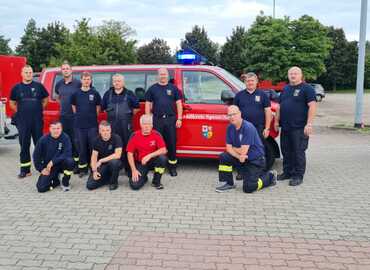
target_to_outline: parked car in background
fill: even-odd
[[[325,96],[325,91],[322,85],[320,84],[314,83],[310,83],[311,86],[315,89],[316,95],[316,100],[317,102],[321,102],[322,100]]]

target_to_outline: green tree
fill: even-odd
[[[96,34],[98,42],[100,49],[100,53],[97,59],[97,63],[102,64],[130,64],[136,62],[136,52],[135,50],[136,40],[129,40],[136,32],[123,21],[117,21],[111,20],[109,21],[104,21],[103,25],[96,27]]]
[[[247,32],[244,27],[238,25],[233,31],[231,36],[226,38],[227,40],[221,49],[220,56],[220,62],[221,66],[230,72],[239,77],[242,73],[247,64],[243,56],[243,52],[247,45]]]
[[[337,29],[331,26],[332,27],[328,27],[328,35],[333,45],[330,51],[329,55],[325,61],[326,72],[319,77],[318,80],[327,89],[334,90],[338,87],[350,87],[353,82],[353,77],[355,76],[357,59],[357,42],[353,43],[348,42],[345,36],[344,32],[342,28]]]
[[[217,43],[212,42],[209,38],[207,33],[204,28],[205,27],[200,28],[199,26],[195,25],[192,29],[192,31],[185,34],[185,39],[181,41],[181,48],[184,49],[190,48],[196,51],[209,60],[207,61],[214,63],[214,64],[218,63],[218,49],[219,47]]]
[[[245,71],[252,71],[257,73],[263,79],[268,79],[274,81],[274,82],[284,80],[286,77],[287,71],[291,65],[292,34],[289,28],[290,24],[288,16],[282,19],[275,19],[271,17],[265,16],[261,13],[247,32],[246,41],[247,46],[243,51],[242,56],[246,64],[245,67]]]
[[[327,28],[320,23],[319,21],[308,15],[305,15],[300,18],[291,22],[290,25],[292,36],[293,45],[291,49],[291,64],[296,65],[302,68],[304,72],[306,80],[315,80],[317,77],[325,72],[325,60],[328,56],[332,45],[328,33]]]
[[[3,35],[0,35],[0,54],[7,55],[12,54],[12,50],[9,45],[10,39],[6,39]]]
[[[173,62],[173,57],[171,54],[170,48],[165,40],[157,38],[154,38],[151,42],[138,48],[137,52],[138,58],[139,63],[144,64],[172,64]]]
[[[73,65],[115,64],[121,64],[136,63],[135,40],[128,40],[128,38],[135,32],[123,22],[111,21],[104,21],[102,25],[94,28],[89,26],[89,19],[84,18],[80,21],[78,21],[74,32],[69,35],[68,41],[64,44],[58,44],[57,49],[59,57],[52,60],[52,65],[59,65],[62,61],[67,60]]]
[[[20,43],[16,48],[16,53],[23,56],[27,57],[27,63],[34,67],[40,62],[39,59],[37,51],[37,41],[39,30],[36,25],[36,21],[35,20],[31,18],[28,22],[25,28],[23,36],[22,35]]]

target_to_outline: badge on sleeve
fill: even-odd
[[[261,98],[261,96],[256,95],[255,98],[255,102],[260,102]]]
[[[89,100],[92,101],[94,101],[94,95],[92,94],[89,95]]]
[[[295,89],[294,94],[292,94],[296,97],[299,96],[300,90],[301,89]]]
[[[167,95],[170,96],[172,95],[172,90],[170,89],[165,90],[167,91]]]

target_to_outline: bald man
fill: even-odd
[[[230,123],[227,129],[226,144],[226,152],[222,153],[219,158],[219,182],[226,182],[216,188],[216,192],[225,192],[235,188],[232,172],[233,172],[233,165],[237,168],[241,175],[243,180],[243,191],[247,193],[251,193],[266,187],[276,185],[277,171],[273,171],[265,172],[265,154],[263,144],[257,130],[252,123],[242,119],[241,113],[238,107],[233,105],[228,108],[227,115],[229,119]]]
[[[182,103],[180,93],[177,87],[171,83],[169,83],[169,75],[168,70],[164,68],[160,68],[158,71],[158,82],[150,87],[146,93],[145,113],[148,114],[153,113],[154,128],[163,136],[168,150],[168,168],[171,176],[177,176],[177,172],[176,168],[177,163],[176,152],[176,128],[181,128],[182,124]]]
[[[31,157],[30,153],[31,137],[35,146],[43,133],[43,110],[46,106],[48,102],[48,97],[49,95],[45,87],[40,83],[33,80],[33,71],[31,66],[27,65],[21,71],[22,82],[14,86],[11,91],[10,98],[10,107],[16,114],[17,127],[19,135],[20,153],[20,173],[18,174],[18,178],[24,178],[31,175]]]
[[[316,109],[315,90],[308,84],[303,81],[303,75],[302,70],[298,67],[291,67],[288,72],[289,84],[284,87],[279,99],[279,105],[276,110],[275,125],[276,131],[281,125],[281,132],[280,136],[281,144],[281,148],[283,156],[283,173],[278,176],[278,181],[290,179],[289,186],[295,186],[299,185],[303,182],[306,166],[306,157],[305,152],[308,146],[309,137],[313,131],[312,127]]]

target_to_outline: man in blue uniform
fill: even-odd
[[[46,192],[60,185],[59,174],[63,173],[62,186],[63,191],[68,191],[70,187],[69,183],[72,172],[74,166],[74,162],[72,158],[72,147],[68,135],[62,132],[62,124],[56,120],[55,122],[51,123],[49,129],[50,133],[42,137],[37,143],[33,154],[34,164],[36,168],[40,173],[37,183],[37,190],[40,192]]]
[[[88,174],[88,163],[90,159],[93,143],[98,134],[97,125],[98,127],[97,117],[100,111],[101,98],[98,92],[91,85],[92,79],[92,75],[86,71],[81,74],[81,88],[77,92],[72,95],[71,100],[72,107],[75,117],[75,121],[74,125],[79,147],[79,163],[78,167],[80,172],[79,176],[82,177]]]
[[[64,62],[61,67],[63,78],[57,82],[55,87],[55,91],[58,96],[57,98],[60,104],[60,120],[63,127],[63,131],[70,137],[72,145],[72,151],[73,157],[77,165],[79,158],[77,148],[77,144],[74,132],[74,117],[72,109],[71,100],[72,95],[76,92],[81,88],[81,82],[73,78],[72,69],[68,62]],[[78,173],[78,167],[76,166],[75,173]]]
[[[19,143],[21,148],[20,155],[20,172],[18,176],[20,179],[31,175],[31,159],[30,152],[31,136],[35,146],[37,142],[42,135],[43,127],[43,108],[45,108],[47,104],[49,95],[46,89],[41,83],[33,81],[33,69],[27,65],[22,69],[21,77],[22,75],[22,82],[14,86],[11,91],[10,100],[10,107],[16,114],[16,119],[19,136]]]
[[[87,182],[87,189],[91,190],[96,189],[104,185],[109,184],[109,190],[114,190],[118,188],[118,179],[121,163],[120,159],[122,154],[122,142],[120,137],[116,134],[112,133],[111,125],[106,121],[102,121],[99,125],[99,135],[96,139],[93,145],[93,149],[91,159],[91,166],[92,172]]]
[[[275,128],[277,131],[280,123],[281,129],[280,139],[283,158],[283,173],[278,176],[278,180],[285,180],[290,179],[289,185],[296,186],[302,184],[306,166],[306,159],[305,152],[308,146],[309,137],[312,133],[312,127],[313,121],[316,111],[316,107],[315,90],[308,84],[303,81],[303,75],[302,70],[298,67],[291,67],[288,72],[289,85],[285,86],[279,98],[280,106],[276,109]]]
[[[108,116],[108,121],[111,125],[113,133],[119,135],[122,141],[123,153],[125,152],[127,144],[131,134],[132,130],[132,118],[135,113],[139,111],[139,101],[133,92],[125,88],[124,81],[124,76],[120,74],[115,74],[112,78],[113,83],[113,87],[104,94],[101,106],[102,106],[102,110],[106,111]],[[129,167],[127,161],[127,155],[122,153],[121,161],[122,159],[122,164],[125,168],[128,173]]]
[[[268,186],[276,185],[277,171],[264,172],[265,165],[264,148],[259,135],[255,127],[249,122],[242,119],[240,110],[237,106],[231,105],[228,109],[228,116],[230,120],[230,124],[227,129],[226,146],[226,151],[220,155],[219,162],[219,181],[225,183],[216,188],[216,192],[224,192],[235,188],[232,173],[234,165],[241,173],[243,180],[243,192],[250,193]]]
[[[153,113],[154,117],[154,129],[161,133],[165,141],[168,151],[168,168],[171,176],[177,176],[176,166],[177,162],[176,153],[176,128],[180,128],[182,124],[182,111],[183,113],[181,97],[179,91],[176,86],[169,82],[169,75],[168,70],[164,68],[160,68],[158,71],[158,82],[150,87],[146,93],[145,113],[148,114]],[[176,116],[176,110],[177,112],[177,119]]]
[[[253,124],[257,130],[263,143],[265,147],[265,154],[267,154],[266,147],[266,138],[268,138],[270,131],[270,127],[272,118],[271,105],[269,98],[266,93],[262,90],[257,89],[258,79],[257,75],[251,72],[244,75],[244,80],[246,87],[246,89],[238,92],[235,97],[234,102],[235,105],[238,106],[241,111],[243,119]],[[269,156],[265,158],[268,160]]]

